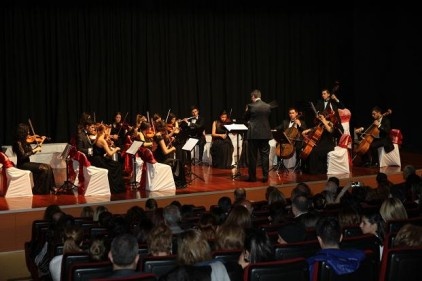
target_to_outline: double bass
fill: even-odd
[[[356,155],[360,155],[361,156],[365,154],[366,154],[369,149],[372,142],[373,142],[374,138],[378,138],[380,133],[378,128],[373,122],[362,134],[363,137],[361,141],[360,141],[356,150]],[[382,117],[386,116],[392,113],[392,109],[388,109],[385,113],[382,114]]]

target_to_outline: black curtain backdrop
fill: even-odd
[[[158,113],[165,117],[169,109],[180,118],[190,117],[190,105],[198,105],[207,123],[206,133],[211,133],[211,123],[222,109],[232,112],[232,119],[241,119],[252,89],[261,89],[265,102],[276,101],[279,106],[272,111],[271,123],[274,127],[287,117],[287,108],[293,105],[299,107],[310,124],[314,119],[308,103],[319,99],[322,88],[332,88],[335,81],[340,81],[339,97],[352,112],[352,126],[367,126],[371,121],[371,108],[376,105],[394,111],[391,116],[393,127],[402,129],[406,147],[414,149],[418,146],[418,134],[414,124],[420,120],[417,114],[420,110],[415,98],[419,90],[417,86],[421,72],[421,31],[416,9],[396,7],[359,6],[355,4],[345,8],[319,4],[268,4],[266,0],[253,4],[217,1],[204,3],[199,1],[101,1],[12,1],[1,4],[0,18],[0,65],[1,117],[0,143],[6,145],[13,143],[16,125],[31,118],[36,134],[51,136],[53,142],[68,142],[74,134],[82,111],[94,114],[97,122],[111,123],[115,111],[128,112],[127,122],[133,123],[137,113]]]

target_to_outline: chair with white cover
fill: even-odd
[[[385,151],[383,147],[378,148],[379,161],[380,167],[393,166],[401,166],[401,162],[399,149],[402,142],[403,137],[400,130],[398,129],[391,129],[390,133],[390,137],[392,140],[394,147],[394,149],[388,153],[385,153]]]
[[[103,168],[92,166],[90,162],[84,153],[79,151],[71,152],[71,157],[73,161],[73,168],[78,176],[75,179],[74,185],[78,187],[78,194],[86,196],[109,195],[111,194],[110,187],[108,179],[108,170]]]
[[[343,134],[340,139],[338,145],[334,149],[334,150],[329,152],[327,158],[328,169],[327,170],[327,174],[346,174],[350,173],[351,163],[350,151],[348,150],[349,145],[352,141],[350,134]]]
[[[1,174],[2,184],[0,187],[0,195],[6,197],[6,198],[21,197],[33,196],[32,189],[34,185],[33,181],[33,177],[31,171],[19,169],[15,167],[14,163],[2,152],[0,152],[0,164],[2,164],[2,170]]]
[[[138,153],[143,162],[142,168],[138,170],[141,179],[140,182],[140,188],[145,189],[149,191],[153,191],[174,190],[176,189],[175,181],[174,180],[171,166],[162,163],[158,163],[155,159],[151,151],[147,148],[141,147]]]

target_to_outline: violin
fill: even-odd
[[[33,135],[28,135],[26,138],[26,142],[28,143],[32,143],[37,142],[39,146],[40,145],[46,140],[48,141],[52,139],[50,138],[45,136]]]

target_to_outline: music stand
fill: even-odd
[[[239,134],[248,130],[248,128],[243,124],[231,124],[227,125],[224,125],[224,126],[229,132],[233,132],[237,133],[236,138],[236,145],[237,153],[236,162],[235,166],[236,166],[235,172],[232,176],[233,181],[234,180],[239,177],[241,176],[241,175],[239,167]]]
[[[133,169],[132,167],[133,173],[132,180],[130,183],[132,189],[137,189],[138,185],[138,183],[136,180],[136,154],[137,152],[144,142],[142,141],[133,141],[133,142],[129,148],[125,151],[132,157]]]
[[[283,144],[288,144],[292,145],[291,140],[288,138],[283,130],[274,130],[273,132],[272,130],[273,137],[280,146],[280,156],[282,152],[282,151],[284,148]],[[283,172],[288,172],[288,168],[285,166],[282,158],[278,156],[279,158],[279,160],[276,167],[274,167],[270,170],[276,170],[276,173],[279,174],[279,170],[282,169]]]
[[[181,149],[187,151],[189,154],[195,147],[195,146],[199,140],[196,138],[189,138]],[[189,169],[189,176],[190,180],[188,184],[189,184],[196,178],[198,178],[205,182],[205,180],[201,177],[192,172],[192,160],[190,157],[190,162],[188,163]],[[192,176],[194,176],[193,180],[192,177]]]
[[[63,151],[57,158],[63,160],[65,160],[66,164],[66,179],[62,185],[58,190],[57,193],[62,192],[66,193],[75,190],[73,189],[77,189],[77,186],[73,184],[73,183],[69,181],[69,170],[68,165],[69,165],[71,161],[69,153],[72,148],[72,145],[68,144],[66,144],[66,146]]]

